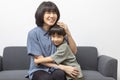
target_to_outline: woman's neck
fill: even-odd
[[[46,31],[48,31],[50,27],[51,26],[45,25],[43,25],[43,29]]]

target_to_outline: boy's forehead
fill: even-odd
[[[64,36],[62,35],[61,35],[56,32],[57,33],[51,34],[54,36]]]

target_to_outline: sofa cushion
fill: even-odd
[[[29,56],[27,54],[27,48],[25,47],[19,47],[16,46],[12,47],[6,47],[3,52],[3,70],[22,70],[30,68],[29,67],[30,59],[29,61]]]
[[[83,70],[84,79],[87,80],[116,80],[114,78],[110,77],[106,77],[101,74],[97,71],[89,70]]]
[[[97,49],[94,47],[77,47],[78,50],[76,56],[78,62],[81,66],[82,70],[97,70],[97,68],[98,62],[97,64],[98,60],[97,62],[98,54]]]
[[[0,72],[2,69],[2,56],[0,56]]]
[[[27,75],[27,70],[7,70],[5,71],[0,71],[0,80],[30,80],[27,78],[25,78],[25,75]]]

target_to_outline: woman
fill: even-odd
[[[63,72],[65,72],[72,77],[74,77],[78,75],[79,74],[78,70],[74,67],[62,65],[58,65],[54,63],[43,63],[41,64],[36,62],[35,59],[39,59],[44,56],[45,57],[49,56],[55,52],[56,50],[56,48],[52,42],[49,35],[48,34],[49,29],[56,24],[56,23],[62,27],[64,28],[67,34],[68,42],[71,49],[73,53],[76,53],[77,50],[76,45],[67,27],[64,23],[61,22],[57,23],[58,20],[59,20],[60,16],[59,10],[58,9],[56,5],[52,2],[48,1],[49,2],[44,2],[40,4],[36,11],[35,16],[37,27],[36,27],[30,31],[29,31],[28,35],[27,44],[28,53],[31,57],[31,60],[29,72],[28,71],[30,80],[66,80],[65,73]]]

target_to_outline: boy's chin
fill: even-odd
[[[55,46],[60,46],[56,44],[55,44]]]

